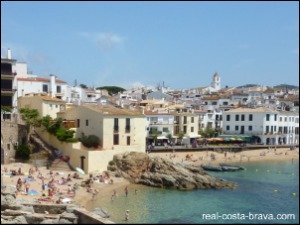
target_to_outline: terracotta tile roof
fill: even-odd
[[[104,105],[96,105],[84,104],[82,106],[90,109],[102,113],[100,114],[109,115],[117,115],[134,116],[144,116],[141,111],[137,110],[132,110],[120,108],[115,107],[107,105],[103,106]]]
[[[226,112],[240,112],[238,113],[243,112],[276,112],[275,110],[268,108],[264,107],[252,108],[240,108],[242,107],[238,108],[232,109]]]
[[[50,82],[50,78],[37,77],[33,77],[25,78],[20,77],[16,79],[19,81],[23,81],[36,82]],[[64,81],[59,79],[55,79],[55,82],[58,83],[67,83]]]
[[[29,94],[28,94],[24,96],[20,97],[21,98],[39,98],[45,101],[52,101],[61,102],[63,103],[66,102],[61,99],[54,97],[50,97],[52,96],[41,94],[31,93]]]

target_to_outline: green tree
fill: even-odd
[[[84,89],[87,89],[88,88],[87,85],[83,84],[80,84],[79,86]]]
[[[201,129],[199,132],[200,135],[205,138],[209,138],[217,136],[217,131],[214,129],[208,127],[205,129]]]
[[[169,132],[166,136],[170,142],[172,139],[172,134],[170,133]]]
[[[33,127],[39,127],[41,125],[41,121],[38,110],[36,109],[32,109],[25,107],[27,108],[21,108],[20,111],[21,116],[22,120],[26,123],[26,125],[28,132],[30,132],[30,128]]]
[[[48,116],[44,116],[42,119],[41,123],[46,129],[47,130],[48,130],[51,124],[52,119],[50,115],[46,115]]]
[[[117,94],[117,93],[125,91],[125,89],[121,87],[115,86],[101,86],[103,87],[98,87],[95,89],[99,90],[103,90],[103,89],[108,91],[109,95]]]

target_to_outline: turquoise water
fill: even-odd
[[[247,169],[245,171],[220,173],[210,173],[219,177],[236,182],[239,185],[237,189],[181,191],[173,190],[167,190],[136,185],[130,186],[128,198],[122,195],[117,197],[113,202],[107,201],[103,206],[111,215],[111,220],[118,223],[127,223],[124,220],[126,208],[130,210],[128,223],[264,223],[299,223],[299,162],[293,164],[289,161],[287,162],[269,162],[247,163],[242,165]],[[278,214],[285,214],[294,214],[295,219],[279,220],[262,219],[264,218],[253,219],[254,215],[259,216],[273,214],[274,218]],[[203,213],[208,214],[214,214],[219,213],[220,218],[216,220],[214,219],[203,218]],[[249,216],[249,212],[252,219],[247,219],[243,220],[242,215]],[[134,194],[134,189],[137,189],[137,195]],[[233,216],[236,216],[234,220]]]

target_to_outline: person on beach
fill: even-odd
[[[128,221],[129,219],[129,210],[126,210],[125,215],[125,221]]]
[[[25,186],[25,191],[28,196],[28,194],[30,185],[28,184],[30,183],[26,183]]]
[[[92,198],[94,201],[95,196],[98,194],[98,190],[94,189],[92,192]]]
[[[128,186],[126,186],[125,189],[125,194],[127,198],[128,195]]]
[[[113,198],[116,197],[116,192],[117,194],[116,190],[114,190],[112,196],[111,197],[111,201],[113,201]]]

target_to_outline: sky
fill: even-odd
[[[12,49],[12,56],[19,61],[27,61],[29,69],[35,74],[43,76],[54,74],[70,84],[78,83],[96,87],[107,85],[114,85],[127,88],[141,84],[155,86],[163,81],[165,85],[177,89],[209,86],[213,75],[216,71],[220,75],[222,87],[249,84],[269,85],[286,84],[299,85],[299,2],[83,2],[15,2],[1,1],[1,57],[6,57],[7,48]]]

